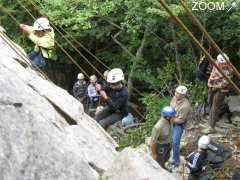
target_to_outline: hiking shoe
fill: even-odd
[[[212,134],[216,132],[216,130],[214,128],[210,127],[207,128],[202,130],[201,132],[204,134]]]

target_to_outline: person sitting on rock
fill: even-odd
[[[90,79],[90,84],[89,84],[87,89],[88,95],[90,102],[89,108],[92,109],[96,109],[99,101],[99,95],[97,91],[95,86],[96,86],[97,79],[96,75],[92,75],[91,77],[90,75],[89,81]]]
[[[40,17],[34,22],[33,27],[24,24],[20,24],[20,28],[22,29],[23,33],[27,35],[28,37],[35,45],[34,51],[29,54],[28,55],[33,64],[39,67],[41,67],[45,66],[48,62],[48,60],[54,60],[54,62],[57,58],[54,45],[54,31],[52,27],[50,25],[48,19],[44,18],[45,17]]]
[[[106,129],[108,126],[113,124],[121,120],[125,117],[128,116],[128,91],[127,89],[122,82],[124,79],[124,75],[121,69],[117,68],[114,68],[109,72],[107,78],[107,82],[110,84],[105,89],[99,84],[96,85],[96,88],[100,95],[106,102],[106,106],[97,113],[96,114],[94,119],[104,128]]]
[[[78,81],[74,84],[72,92],[73,92],[73,96],[77,99],[83,104],[84,110],[86,110],[87,98],[87,82],[85,80],[84,74],[80,73],[79,73],[77,77]]]
[[[161,112],[161,117],[159,121],[157,123],[152,130],[151,140],[150,143],[150,147],[153,159],[157,161],[161,167],[165,168],[165,164],[168,160],[169,159],[171,150],[172,134],[171,122],[174,118],[176,114],[176,112],[174,108],[169,106],[167,106],[163,108]]]
[[[188,179],[189,180],[198,180],[202,172],[202,168],[203,166],[206,162],[207,156],[207,152],[208,146],[210,143],[210,137],[205,135],[201,137],[200,138],[198,141],[198,148],[196,152],[194,152],[190,153],[187,157],[182,159],[184,165],[189,169],[190,173]]]
[[[208,102],[210,110],[209,113],[209,126],[201,132],[205,134],[214,133],[215,131],[215,126],[220,114],[220,108],[224,101],[225,95],[229,92],[230,86],[228,82],[217,69],[216,67],[213,67],[213,69],[210,76],[208,80]],[[228,60],[229,60],[228,55],[224,54],[225,58],[221,54],[217,55],[217,59],[216,63],[217,65],[223,72],[227,77],[231,78],[233,74],[233,71],[229,63],[224,59],[226,58]]]
[[[172,166],[172,170],[176,169],[177,170],[180,163],[180,144],[182,135],[185,128],[185,125],[188,119],[188,116],[191,110],[191,106],[189,101],[186,97],[187,92],[187,88],[186,87],[181,85],[182,86],[178,86],[175,91],[175,94],[170,103],[170,106],[174,107],[177,113],[172,123],[173,127],[173,136],[172,134],[173,142],[173,149]]]

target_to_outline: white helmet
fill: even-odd
[[[229,57],[224,53],[223,52],[224,57],[220,54],[217,56],[217,62],[221,64],[225,63],[226,61],[224,58],[225,57],[228,61],[229,59]]]
[[[96,75],[91,75],[90,78],[89,78],[91,83],[94,83],[98,80],[97,79]]]
[[[124,80],[124,76],[123,71],[119,68],[115,68],[113,69],[108,73],[107,78],[107,82],[110,83],[114,83],[119,82]]]
[[[183,95],[186,95],[188,90],[185,86],[180,85],[180,87],[179,85],[176,89],[176,93],[177,92]]]
[[[198,147],[203,149],[207,149],[209,144],[210,144],[210,137],[206,135],[203,135],[203,137],[202,135],[198,141]]]
[[[51,27],[50,28],[50,24],[48,20],[49,19],[43,18],[45,17],[41,17],[39,18],[35,21],[33,25],[34,29],[34,30],[38,31],[47,30],[45,29],[50,29]]]
[[[104,74],[103,74],[106,79],[109,72],[109,70],[104,71]]]
[[[79,73],[77,77],[77,79],[82,80],[85,78],[83,73]]]

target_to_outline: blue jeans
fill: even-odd
[[[46,59],[42,56],[43,55],[39,52],[34,51],[29,54],[28,55],[29,59],[33,62],[32,63],[40,68],[46,65]]]
[[[184,124],[178,124],[174,123],[173,126],[173,138],[172,136],[173,140],[173,164],[177,166],[180,164],[180,145],[181,139],[185,126]]]

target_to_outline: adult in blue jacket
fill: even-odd
[[[125,87],[123,83],[124,77],[123,71],[122,70],[118,68],[114,68],[109,72],[107,77],[107,81],[109,84],[108,86],[104,88],[99,84],[96,85],[96,89],[99,93],[102,98],[106,101],[106,105],[103,109],[96,113],[95,118],[94,118],[102,127],[106,129],[109,125],[113,124],[121,120],[128,115],[128,92],[127,87]]]

